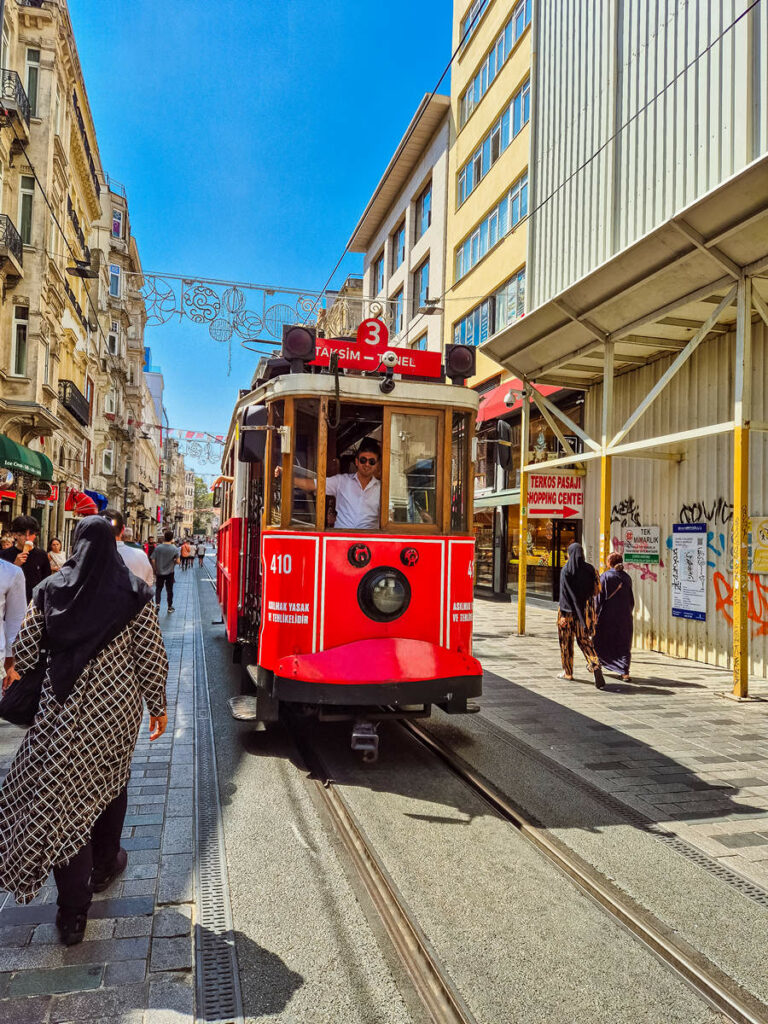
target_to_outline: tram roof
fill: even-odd
[[[394,391],[385,395],[380,389],[382,374],[372,376],[339,375],[339,396],[342,401],[362,401],[380,405],[413,406],[444,409],[451,408],[461,411],[476,412],[479,404],[479,394],[470,388],[440,383],[396,379]],[[249,406],[287,397],[327,398],[336,399],[335,377],[328,374],[294,373],[281,375],[263,383],[241,397],[235,407],[226,440],[225,453],[229,450],[238,416]]]
[[[615,376],[684,348],[741,275],[764,275],[768,269],[768,157],[763,156],[573,284],[485,342],[481,350],[515,375],[539,383],[587,389],[603,380],[602,346],[607,341],[615,342]],[[711,331],[720,334],[733,329],[736,317],[735,298]],[[765,304],[768,299],[767,282],[754,278],[754,288]]]

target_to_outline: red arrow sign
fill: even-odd
[[[560,508],[553,508],[549,509],[537,507],[533,513],[529,513],[529,517],[538,517],[569,518],[576,515],[579,515],[579,511],[567,506]]]

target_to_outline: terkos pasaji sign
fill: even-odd
[[[362,322],[357,332],[356,341],[350,338],[316,339],[316,358],[310,365],[329,366],[332,353],[338,353],[338,367],[345,369],[372,372],[382,369],[382,357],[386,351],[392,351],[398,359],[392,371],[400,375],[439,378],[443,375],[441,353],[417,350],[390,346],[387,326],[381,321],[373,318]]]
[[[584,477],[564,472],[530,473],[528,484],[527,514],[529,518],[546,518],[561,519],[574,517],[583,518],[583,503]]]

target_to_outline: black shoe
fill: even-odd
[[[601,689],[605,688],[605,680],[601,670],[599,667],[596,667],[594,671],[595,684],[596,688]]]
[[[116,857],[113,867],[106,873],[94,870],[91,877],[91,886],[94,893],[99,893],[106,890],[125,869],[128,861],[128,853],[121,847]]]
[[[87,922],[87,914],[79,913],[74,914],[64,911],[60,908],[57,913],[56,920],[56,925],[60,935],[61,941],[64,945],[69,946],[79,944],[83,939]]]
[[[172,613],[176,610],[175,609],[173,606],[169,606],[168,609],[168,613]]]

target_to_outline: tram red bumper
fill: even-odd
[[[318,653],[289,655],[279,661],[275,671],[276,694],[280,699],[324,703],[437,703],[457,697],[479,696],[482,689],[482,669],[480,663],[470,655],[449,650],[424,641],[399,638],[380,638],[353,642]]]

